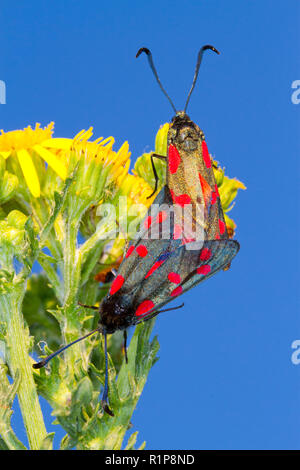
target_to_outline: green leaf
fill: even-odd
[[[17,176],[7,171],[4,171],[0,178],[0,204],[3,204],[13,198],[18,187],[18,183],[19,181]]]
[[[41,447],[40,445],[40,450],[52,450],[53,448],[53,441],[55,434],[54,432],[48,434],[47,435],[42,442]]]
[[[70,186],[74,178],[70,177],[65,180],[64,188],[60,194],[56,190],[54,193],[54,206],[50,215],[47,221],[42,230],[41,235],[41,243],[44,243],[53,227],[55,221],[64,204],[68,194]]]
[[[76,414],[81,407],[89,405],[92,399],[93,389],[91,380],[86,376],[79,382],[77,388],[73,394],[72,397],[71,414],[73,409]]]
[[[9,447],[1,437],[0,435],[0,450],[10,450]]]
[[[129,437],[128,442],[124,450],[134,450],[134,446],[135,446],[138,434],[138,431],[136,431]]]
[[[16,373],[14,382],[10,385],[6,373],[6,367],[2,361],[0,361],[0,433],[2,437],[0,444],[0,448],[4,449],[15,450],[26,450],[26,448],[22,442],[17,438],[12,429],[11,424],[12,406],[21,381],[21,377],[19,372]]]
[[[62,439],[60,445],[60,449],[63,450],[69,450],[73,449],[76,445],[78,441],[77,439],[74,439],[69,436],[70,435],[65,435]]]

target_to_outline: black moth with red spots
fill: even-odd
[[[108,293],[99,307],[89,307],[99,310],[99,318],[98,328],[59,350],[32,367],[38,368],[44,366],[57,354],[76,342],[98,331],[104,335],[105,355],[105,383],[102,399],[102,405],[107,414],[114,415],[108,405],[108,381],[107,334],[112,334],[118,330],[124,330],[124,344],[126,353],[126,331],[128,327],[152,319],[161,312],[174,309],[161,309],[168,303],[188,290],[221,270],[228,267],[239,249],[239,242],[229,239],[217,186],[213,172],[212,163],[202,131],[185,113],[188,102],[196,81],[203,53],[206,49],[217,50],[211,46],[204,46],[199,53],[193,82],[184,111],[177,112],[173,104],[160,83],[149,50],[145,48],[140,49],[137,56],[142,52],[146,52],[151,67],[162,90],[168,98],[176,112],[168,131],[168,157],[153,154],[151,161],[156,181],[155,192],[157,188],[157,176],[153,158],[167,159],[167,183],[157,196],[140,225],[136,239],[130,244]],[[201,234],[200,238],[194,234]],[[190,223],[186,224],[188,218]]]

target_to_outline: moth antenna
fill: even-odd
[[[124,337],[123,348],[124,346],[125,361],[127,365],[128,363],[127,346],[127,332],[128,331],[124,330],[123,339]]]
[[[47,365],[50,360],[61,353],[65,350],[69,348],[69,347],[82,340],[99,331],[99,328],[98,328],[94,330],[93,330],[87,334],[72,342],[64,346],[55,352],[51,354],[41,361],[37,363],[35,363],[31,366],[35,369],[38,369],[43,367]]]
[[[104,331],[103,336],[104,334],[104,343],[105,363],[105,381],[103,393],[101,401],[101,405],[102,405],[104,411],[108,414],[113,417],[115,415],[114,414],[108,405],[108,362],[107,341],[107,335]]]
[[[167,98],[171,105],[176,115],[177,111],[171,99],[163,87],[161,82],[159,78],[155,67],[153,62],[152,55],[151,51],[147,48],[143,47],[139,49],[136,55],[136,58],[138,58],[141,53],[144,52],[146,53],[150,67],[157,81],[159,86],[164,94]]]
[[[205,50],[211,50],[218,54],[220,54],[220,53],[214,46],[208,45],[206,45],[202,47],[199,52],[198,55],[196,66],[193,80],[192,85],[187,98],[184,110],[185,113],[190,99],[190,97],[194,89],[197,79],[200,67],[202,61],[202,57]]]

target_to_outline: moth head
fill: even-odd
[[[169,135],[170,139],[174,145],[181,148],[186,151],[192,151],[198,149],[199,133],[199,129],[196,125],[189,117],[184,111],[178,111],[174,117],[170,126],[170,133]]]

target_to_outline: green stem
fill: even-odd
[[[28,353],[30,341],[28,329],[25,327],[21,311],[21,307],[25,290],[25,284],[21,281],[18,286],[16,283],[13,291],[0,295],[0,317],[6,324],[6,333],[7,361],[14,380],[19,370],[21,378],[18,390],[18,399],[24,422],[30,447],[33,451],[39,449],[43,440],[46,436],[46,430],[33,376],[33,371]]]
[[[99,242],[101,239],[103,242],[107,242],[111,239],[116,239],[116,227],[114,219],[110,219],[98,227],[95,233],[87,240],[83,244],[80,248],[80,252],[82,256],[82,261],[85,262],[88,256],[91,251]]]
[[[64,244],[64,308],[64,324],[62,325],[62,331],[65,342],[68,343],[76,339],[80,336],[81,329],[81,325],[78,313],[78,307],[77,303],[78,299],[78,292],[80,280],[81,266],[81,256],[77,247],[78,224],[71,220],[66,223],[66,236]],[[71,348],[66,351],[66,357],[71,370],[74,370],[74,364],[80,355],[81,348],[84,347],[80,344],[76,344]]]

